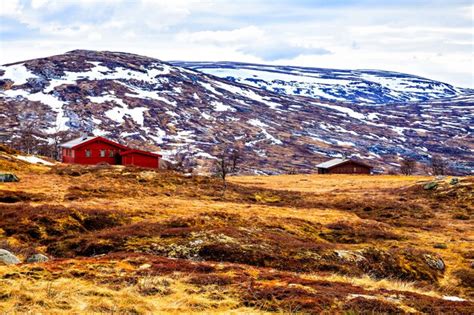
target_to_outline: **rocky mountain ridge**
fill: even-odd
[[[446,83],[436,81],[413,75],[390,71],[374,70],[351,70],[285,66],[278,66],[231,62],[195,62],[177,61],[172,63],[178,66],[196,70],[232,81],[257,87],[262,89],[280,94],[288,95],[305,96],[324,101],[347,102],[349,103],[371,105],[379,104],[444,100],[461,97],[469,97],[472,102],[474,98],[474,89],[458,88]]]

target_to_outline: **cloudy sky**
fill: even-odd
[[[75,49],[88,49],[132,52],[166,60],[241,61],[247,62],[352,69],[378,69],[398,71],[419,75],[464,87],[474,87],[473,71],[474,57],[473,5],[471,0],[404,0],[394,1],[372,0],[347,1],[336,0],[92,0],[1,0],[0,5],[0,64],[61,53]]]

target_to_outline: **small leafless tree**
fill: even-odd
[[[447,163],[445,159],[438,155],[433,155],[431,159],[431,168],[434,176],[435,175],[445,175],[447,170]]]
[[[222,154],[218,158],[215,163],[214,168],[214,174],[218,177],[222,179],[223,185],[223,191],[224,193],[227,188],[227,182],[226,180],[227,176],[231,171],[231,165],[230,161],[226,158],[226,156]]]
[[[238,169],[238,166],[242,156],[242,151],[238,146],[230,147],[224,146],[219,149],[219,153],[216,155],[217,158],[214,163],[213,168],[213,174],[221,179],[223,184],[223,196],[227,188],[227,176],[230,174],[236,173]]]
[[[230,149],[230,154],[229,152],[231,164],[231,172],[233,173],[237,172],[238,168],[238,164],[240,163],[242,156],[242,150],[239,146],[235,146]]]
[[[400,169],[402,174],[407,175],[411,175],[415,172],[416,168],[416,163],[415,159],[407,157],[406,157],[402,159]]]
[[[63,140],[64,140],[64,136],[62,134],[61,136],[60,126],[56,126],[54,132],[49,135],[50,141],[50,157],[56,160],[59,160],[60,152],[60,146]]]
[[[76,133],[72,133],[69,131],[61,131],[60,127],[56,127],[55,131],[52,133],[48,135],[50,140],[48,148],[48,152],[45,152],[45,154],[53,159],[58,160],[60,159],[60,153],[61,149],[60,147],[61,143],[63,143],[73,139],[79,136],[79,133],[75,132]]]
[[[18,142],[16,145],[18,149],[29,154],[35,153],[35,149],[38,143],[38,141],[36,137],[35,136],[35,129],[33,125],[31,124],[27,124],[23,126],[22,126],[20,130],[19,131],[19,137]]]

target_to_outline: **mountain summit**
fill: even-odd
[[[388,73],[383,84],[379,82],[385,72],[360,71],[358,75],[337,70],[318,70],[317,79],[313,68],[273,67],[279,71],[269,71],[269,66],[238,66],[238,71],[229,75],[228,66],[220,72],[219,63],[209,67],[186,63],[167,63],[153,58],[118,52],[76,50],[64,54],[5,65],[0,68],[1,131],[13,142],[18,141],[26,129],[33,130],[37,140],[49,142],[55,132],[62,131],[72,133],[87,132],[123,142],[139,141],[148,145],[161,147],[164,155],[179,151],[184,152],[195,168],[205,167],[207,162],[213,159],[219,146],[238,145],[243,153],[242,172],[270,173],[314,171],[315,165],[331,156],[350,155],[368,160],[375,166],[386,169],[397,167],[400,156],[408,156],[426,162],[431,154],[438,154],[449,159],[458,171],[469,173],[474,168],[472,126],[474,118],[472,91],[407,75]],[[286,79],[282,77],[284,68],[288,73]],[[404,92],[396,93],[404,85]],[[383,91],[376,95],[375,90]]]

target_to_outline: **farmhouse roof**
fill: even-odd
[[[315,166],[318,168],[328,169],[345,163],[350,161],[354,163],[356,163],[370,168],[372,167],[368,165],[361,162],[350,159],[339,158],[335,158],[328,161],[321,163]]]
[[[90,142],[97,139],[115,146],[119,147],[123,149],[128,149],[127,147],[120,144],[107,139],[99,136],[82,136],[75,139],[69,141],[65,143],[61,144],[61,147],[68,148],[68,149],[77,147]]]
[[[86,142],[95,138],[97,137],[93,136],[85,136],[87,137],[82,136],[75,139],[69,141],[65,143],[61,144],[61,147],[67,148],[71,148]]]

